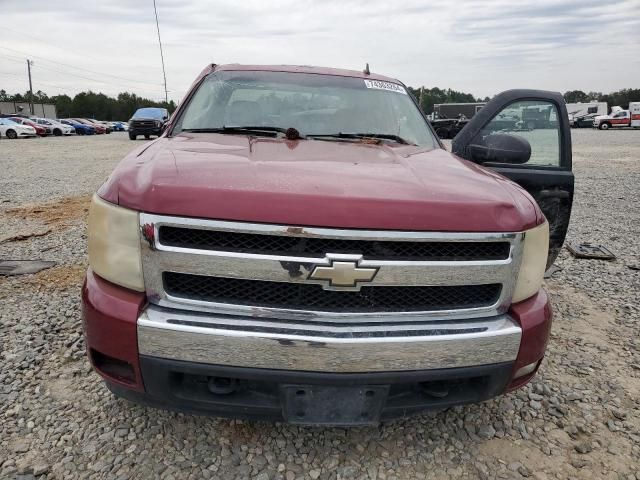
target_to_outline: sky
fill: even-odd
[[[156,0],[165,61],[169,98],[179,102],[199,72],[209,63],[278,64],[316,65],[361,70],[369,62],[371,71],[400,79],[409,86],[450,88],[483,97],[511,88],[534,88],[558,91],[576,90],[605,92],[640,87],[640,0],[538,0],[534,2],[465,0],[452,1],[304,0],[210,0]],[[112,95],[126,90],[158,101],[164,98],[163,76],[152,0],[108,0],[103,2],[68,0],[0,0],[0,88],[10,93],[28,91],[26,58],[33,59],[32,74],[34,91],[42,90],[50,95],[90,90]]]

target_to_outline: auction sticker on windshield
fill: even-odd
[[[373,89],[377,89],[393,91],[397,93],[407,94],[406,90],[401,86],[397,84],[389,82],[373,80],[364,79],[365,87]]]

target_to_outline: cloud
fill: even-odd
[[[512,87],[531,87],[556,90],[578,89],[608,91],[631,86],[640,73],[638,54],[640,47],[640,0],[539,0],[531,4],[509,0],[440,2],[410,0],[395,2],[376,0],[280,0],[208,1],[157,0],[170,96],[178,101],[201,69],[208,63],[282,63],[311,64],[359,69],[368,61],[374,71],[397,77],[411,85],[450,87],[484,97]],[[163,98],[162,75],[152,3],[121,0],[94,2],[22,0],[3,4],[3,27],[0,31],[0,87],[8,91],[25,91],[24,57],[33,57],[36,63],[33,70],[35,87],[49,93],[74,92],[90,89],[112,94],[127,90],[158,99]]]

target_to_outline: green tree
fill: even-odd
[[[565,102],[570,103],[588,102],[590,99],[588,95],[584,92],[580,90],[575,90],[571,91],[568,91],[564,93]]]
[[[434,104],[445,103],[460,103],[482,101],[477,99],[471,94],[449,89],[441,89],[437,87],[431,88],[422,87],[416,88],[408,87],[410,93],[418,99],[423,99],[420,106],[425,113],[432,113]]]

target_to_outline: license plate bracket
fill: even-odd
[[[283,415],[286,421],[293,424],[308,425],[348,426],[359,425],[377,425],[380,420],[380,415],[388,394],[389,386],[336,386],[314,385],[284,385],[281,387],[283,406]]]

